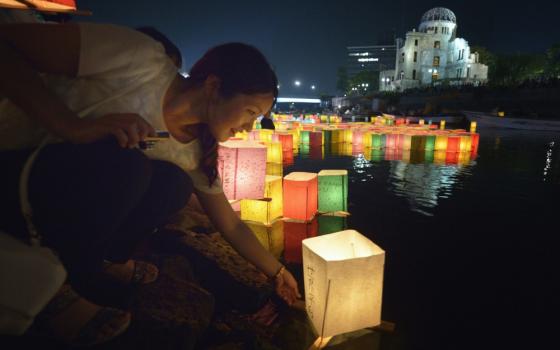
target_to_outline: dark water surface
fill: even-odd
[[[284,168],[284,174],[294,171],[319,171],[323,169],[349,169],[349,210],[352,214],[347,220],[347,227],[363,233],[386,251],[386,260],[382,319],[396,323],[397,332],[382,339],[379,346],[384,349],[397,348],[499,348],[508,345],[517,345],[532,348],[547,341],[558,324],[560,316],[554,307],[560,297],[554,286],[560,274],[558,270],[560,199],[560,133],[551,133],[489,129],[481,130],[478,156],[462,165],[439,165],[427,160],[413,164],[409,162],[382,160],[386,157],[365,157],[357,152],[354,156],[337,156],[327,150],[322,160],[303,151],[295,156],[293,165]]]

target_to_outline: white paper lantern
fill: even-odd
[[[378,326],[381,322],[381,306],[385,252],[367,238],[354,230],[347,230],[311,238],[303,240],[303,259],[306,311],[318,335],[324,338],[369,327]]]

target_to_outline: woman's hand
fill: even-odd
[[[293,276],[288,270],[284,268],[275,278],[275,286],[276,292],[288,305],[292,305],[297,299],[301,299],[302,297],[298,290],[298,286],[297,282]]]
[[[111,135],[115,137],[122,148],[130,148],[137,147],[139,142],[144,140],[148,136],[155,136],[155,130],[151,125],[138,114],[130,113],[116,113],[114,114],[108,114],[96,119],[76,119],[71,122],[65,124],[58,133],[63,139],[75,143],[80,144],[93,142]]]

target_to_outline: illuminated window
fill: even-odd
[[[434,56],[433,61],[433,66],[435,67],[439,67],[440,63],[440,56]]]
[[[413,62],[417,62],[417,53],[415,50],[414,55]]]
[[[435,41],[434,44],[434,48],[439,49],[440,47],[440,41]]]

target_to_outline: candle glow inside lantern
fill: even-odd
[[[250,198],[254,199],[261,198],[264,191],[265,186],[266,164],[267,150],[266,146],[254,141],[229,141],[220,143],[218,151],[218,171],[222,180],[222,185],[224,193],[229,200],[245,199]]]
[[[385,252],[371,241],[356,231],[352,230],[347,230],[303,240],[303,262],[306,310],[309,318],[317,334],[324,338],[381,324],[381,308]]]
[[[328,212],[347,211],[348,191],[348,174],[347,170],[321,170],[318,174],[318,210],[322,212]]]
[[[281,142],[269,142],[266,144],[267,148],[267,162],[272,163],[282,163],[283,155]]]
[[[281,142],[282,146],[282,150],[283,152],[290,151],[293,149],[293,135],[289,133],[274,133],[272,137],[272,141]]]
[[[318,179],[316,173],[298,172],[292,172],[284,177],[283,195],[284,201],[284,216],[296,220],[307,221],[311,220],[317,211],[318,187]]]
[[[241,209],[241,219],[257,222],[267,225],[269,225],[277,218],[283,216],[283,204],[282,177],[280,176],[267,175],[265,189],[263,199],[248,199],[242,200],[240,205]]]

